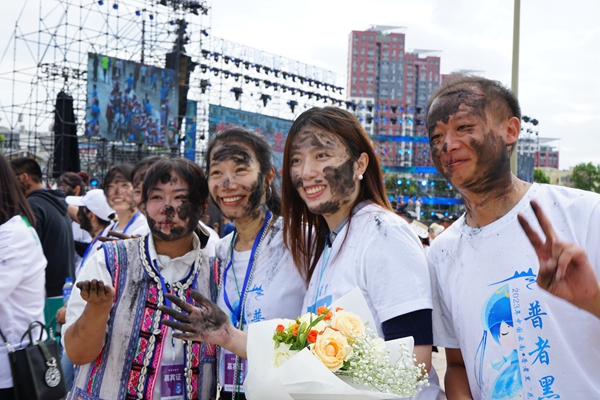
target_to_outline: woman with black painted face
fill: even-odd
[[[123,163],[110,168],[104,177],[102,186],[109,204],[115,211],[118,219],[110,229],[112,231],[124,234],[131,235],[139,234],[144,235],[150,231],[145,217],[138,209],[137,205],[134,199],[132,177],[133,166],[129,164]]]
[[[251,131],[241,128],[232,128],[216,134],[208,146],[206,168],[210,193],[213,200],[227,218],[234,222],[235,231],[221,239],[216,246],[216,263],[219,267],[219,294],[217,303],[226,314],[234,327],[243,331],[252,323],[275,318],[294,318],[298,315],[305,292],[305,284],[294,264],[291,255],[283,246],[282,221],[280,217],[281,201],[274,184],[275,170],[272,161],[272,152],[269,144],[264,138]],[[241,385],[247,368],[241,364],[247,362],[224,348],[219,356],[219,381],[223,389],[222,398],[244,398]]]
[[[369,139],[359,122],[352,114],[337,107],[311,108],[299,116],[290,129],[284,151],[282,190],[285,201],[282,208],[285,241],[301,274],[306,278],[308,288],[303,304],[302,312],[315,312],[320,305],[327,307],[356,286],[360,288],[374,317],[378,334],[386,340],[414,336],[416,360],[430,369],[433,338],[431,313],[432,305],[428,268],[420,241],[408,224],[391,210],[384,187],[380,164]],[[419,399],[435,399],[439,391],[435,372],[430,371],[432,385],[418,395]]]

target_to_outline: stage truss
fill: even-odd
[[[195,66],[190,76],[188,99],[198,101],[196,161],[202,163],[203,153],[208,137],[208,105],[214,104],[286,119],[293,119],[304,110],[313,106],[337,105],[354,111],[354,104],[346,102],[342,87],[344,79],[332,72],[212,36],[210,26],[210,5],[204,1],[170,0],[85,1],[81,0],[30,0],[25,2],[20,17],[15,23],[13,34],[0,58],[0,89],[8,95],[0,99],[0,115],[5,141],[2,150],[9,158],[25,154],[36,157],[46,166],[45,171],[50,177],[54,144],[52,129],[56,96],[61,90],[73,97],[81,159],[81,169],[100,178],[109,166],[123,161],[134,162],[149,154],[180,155],[183,145],[167,148],[102,139],[85,135],[85,119],[87,106],[88,54],[95,53],[164,68],[167,53],[183,49],[175,45],[178,39]]]

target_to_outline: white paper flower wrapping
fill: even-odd
[[[274,347],[273,337],[276,327],[280,324],[286,326],[292,321],[279,319],[260,322],[249,326],[247,351],[248,359],[248,374],[245,380],[244,387],[247,398],[251,400],[286,400],[293,399],[297,400],[336,399],[390,399],[399,397],[392,394],[374,391],[362,385],[354,383],[351,378],[336,375],[331,372],[307,347],[283,363],[279,363],[279,367],[275,366],[273,361]],[[375,328],[374,319],[358,286],[329,307],[334,310],[339,307],[352,312],[360,317],[367,327]],[[384,342],[389,352],[389,358],[392,363],[401,358],[400,350],[400,343],[404,343],[408,347],[409,353],[413,355],[414,341],[412,337],[408,337],[391,341]],[[286,352],[286,348],[279,350],[282,354]],[[277,359],[284,359],[286,355],[282,355]]]

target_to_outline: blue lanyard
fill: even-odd
[[[139,209],[130,220],[125,227],[122,233],[127,233],[128,228],[130,227],[139,215],[140,213]]]
[[[159,278],[162,287],[163,293],[170,293],[170,292],[164,279],[159,270],[157,260],[153,259],[151,264]],[[195,261],[194,261],[187,276],[179,282],[186,282],[189,278],[192,273],[194,273]],[[148,243],[150,234],[144,239],[146,242],[146,256],[148,260],[151,260]],[[196,289],[196,284],[198,273],[196,270],[194,278],[192,282],[192,289]],[[164,297],[164,302],[167,307],[172,307],[171,301]]]
[[[76,276],[77,275],[83,266],[89,254],[91,249],[93,249],[93,248],[97,241],[99,236],[103,233],[100,233],[90,242],[86,248],[76,272]]]
[[[315,294],[314,303],[313,303],[315,307],[315,314],[316,312],[316,307],[319,291],[320,293],[321,284],[324,273],[329,263],[330,257],[333,250],[332,247],[330,247],[326,244],[323,252],[321,258],[321,268],[319,276],[319,279]],[[325,253],[328,248],[330,252]]]
[[[245,301],[244,295],[246,291],[254,262],[255,255],[262,236],[272,217],[272,213],[269,211],[265,219],[263,226],[256,236],[252,249],[242,289],[240,293],[240,299],[237,310],[232,307],[227,291],[226,281],[228,272],[232,266],[233,252],[234,242],[238,232],[234,232],[230,247],[230,259],[228,264],[225,269],[223,276],[223,288],[224,300],[228,308],[233,314],[237,316],[237,324],[236,328],[240,329],[242,323],[243,313],[243,304]]]

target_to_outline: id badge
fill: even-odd
[[[236,355],[228,352],[224,354],[224,383],[223,387],[224,391],[229,392],[238,391],[238,386],[234,387],[234,379],[236,364]],[[246,364],[247,362],[245,359],[239,358],[238,375],[239,391],[243,393],[243,389],[242,385],[244,381],[247,368]]]
[[[171,365],[161,366],[161,400],[184,400],[185,377],[184,376],[184,367],[181,365]]]

